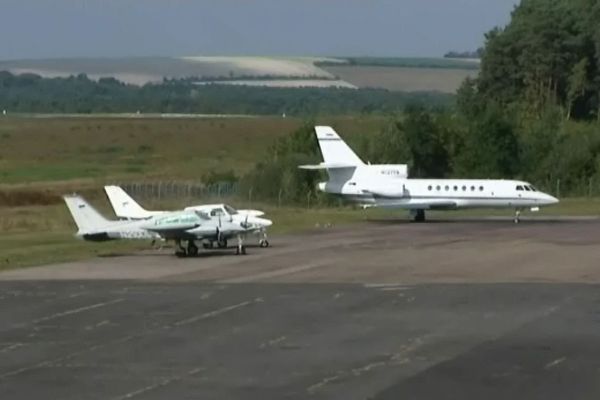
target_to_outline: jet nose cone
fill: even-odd
[[[552,205],[557,204],[560,202],[557,198],[550,195],[546,194],[543,199],[542,201],[544,205]]]

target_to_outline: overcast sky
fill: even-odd
[[[517,0],[29,0],[0,0],[0,59],[67,57],[178,55],[304,55],[439,56],[450,50],[474,50],[483,43],[483,34],[496,25],[505,25]]]

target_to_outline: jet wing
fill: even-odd
[[[457,208],[458,204],[456,201],[444,199],[437,200],[433,200],[429,199],[430,200],[411,200],[410,205],[415,206],[420,207],[424,209],[437,210],[452,210]]]
[[[443,210],[453,210],[459,207],[456,201],[445,199],[436,200],[434,199],[407,199],[403,201],[402,200],[394,201],[388,201],[382,204],[377,204],[376,207],[387,208],[397,208],[399,207],[409,209]]]

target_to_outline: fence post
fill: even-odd
[[[280,187],[278,194],[278,208],[282,207],[281,206],[282,190]]]
[[[560,179],[557,179],[556,188],[556,197],[560,198]]]
[[[593,192],[592,185],[592,179],[590,176],[588,184],[588,197],[591,198],[592,196],[592,190]]]
[[[307,209],[310,209],[310,201],[312,192],[310,191],[308,191],[307,196]]]
[[[252,193],[253,189],[252,186],[249,190],[249,202],[251,205],[252,201]]]

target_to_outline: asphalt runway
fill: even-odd
[[[527,221],[515,226],[508,220],[450,220],[421,224],[385,220],[272,238],[272,249],[250,248],[248,256],[234,256],[231,249],[206,253],[194,259],[176,259],[168,250],[119,255],[80,262],[10,271],[0,274],[0,399],[54,398],[59,399],[437,399],[598,399],[600,388],[600,219],[560,219]]]

